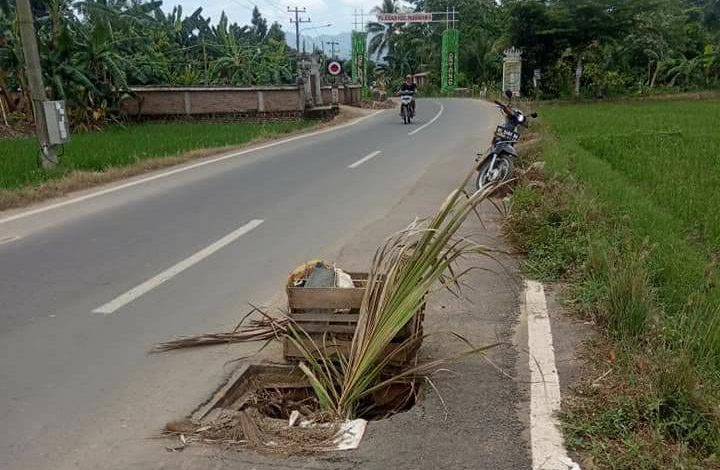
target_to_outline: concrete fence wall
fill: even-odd
[[[303,89],[296,86],[275,86],[271,87],[131,87],[132,94],[121,101],[120,110],[129,117],[143,118],[178,117],[186,116],[191,117],[234,115],[300,116],[305,110],[305,98]],[[352,86],[339,87],[339,104],[360,105],[360,87]],[[322,87],[323,103],[327,105],[331,103],[331,87]]]
[[[339,104],[355,105],[359,105],[361,98],[361,87],[357,86],[351,86],[347,87],[339,87],[338,93]],[[332,86],[322,86],[322,99],[324,104],[330,104],[332,101]]]

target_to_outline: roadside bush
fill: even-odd
[[[608,328],[613,335],[619,339],[636,339],[646,332],[647,327],[656,304],[651,285],[647,265],[647,250],[644,246],[639,250],[635,252],[627,250],[617,250],[611,256],[611,261],[607,263],[608,271],[607,280],[606,323]]]
[[[712,299],[695,296],[688,303],[681,316],[683,320],[682,331],[682,341],[695,360],[709,373],[717,377],[720,373],[720,306]]]
[[[651,384],[652,388],[645,403],[644,418],[661,436],[671,440],[682,442],[704,454],[714,454],[720,451],[720,417],[710,401],[705,397],[697,375],[688,356],[682,352],[663,350],[658,355],[655,361]]]
[[[583,214],[575,211],[570,204],[564,189],[558,185],[542,190],[537,188],[523,187],[517,188],[513,194],[512,209],[510,214],[507,233],[518,247],[528,255],[527,268],[536,277],[541,280],[555,279],[570,275],[573,269],[583,261],[586,224],[582,223]]]

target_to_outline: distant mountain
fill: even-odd
[[[318,49],[322,49],[324,44],[325,53],[329,55],[331,51],[331,46],[326,42],[335,42],[340,43],[335,46],[336,55],[342,59],[347,59],[351,57],[352,40],[351,32],[344,32],[333,35],[321,34],[314,36],[300,34],[300,48],[303,49],[303,39],[305,42],[306,50],[309,52],[313,50],[313,43]],[[296,44],[295,33],[287,33],[286,40],[289,46],[294,48]]]

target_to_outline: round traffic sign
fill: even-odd
[[[329,74],[335,76],[339,75],[342,71],[342,66],[339,62],[335,61],[333,61],[328,64],[327,69]]]

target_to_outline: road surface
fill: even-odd
[[[415,124],[404,127],[395,111],[383,111],[353,125],[281,143],[170,174],[162,172],[113,185],[97,196],[97,189],[82,194],[83,200],[65,204],[72,197],[24,210],[0,213],[0,469],[102,468],[94,456],[118,453],[127,439],[145,439],[167,419],[198,404],[223,377],[217,359],[227,360],[226,351],[185,352],[167,356],[147,356],[148,347],[171,336],[227,329],[247,308],[247,302],[264,303],[277,294],[291,269],[310,258],[334,256],[340,246],[368,224],[383,217],[440,157],[464,155],[469,169],[474,153],[485,145],[498,118],[492,106],[473,100],[420,100]]]

